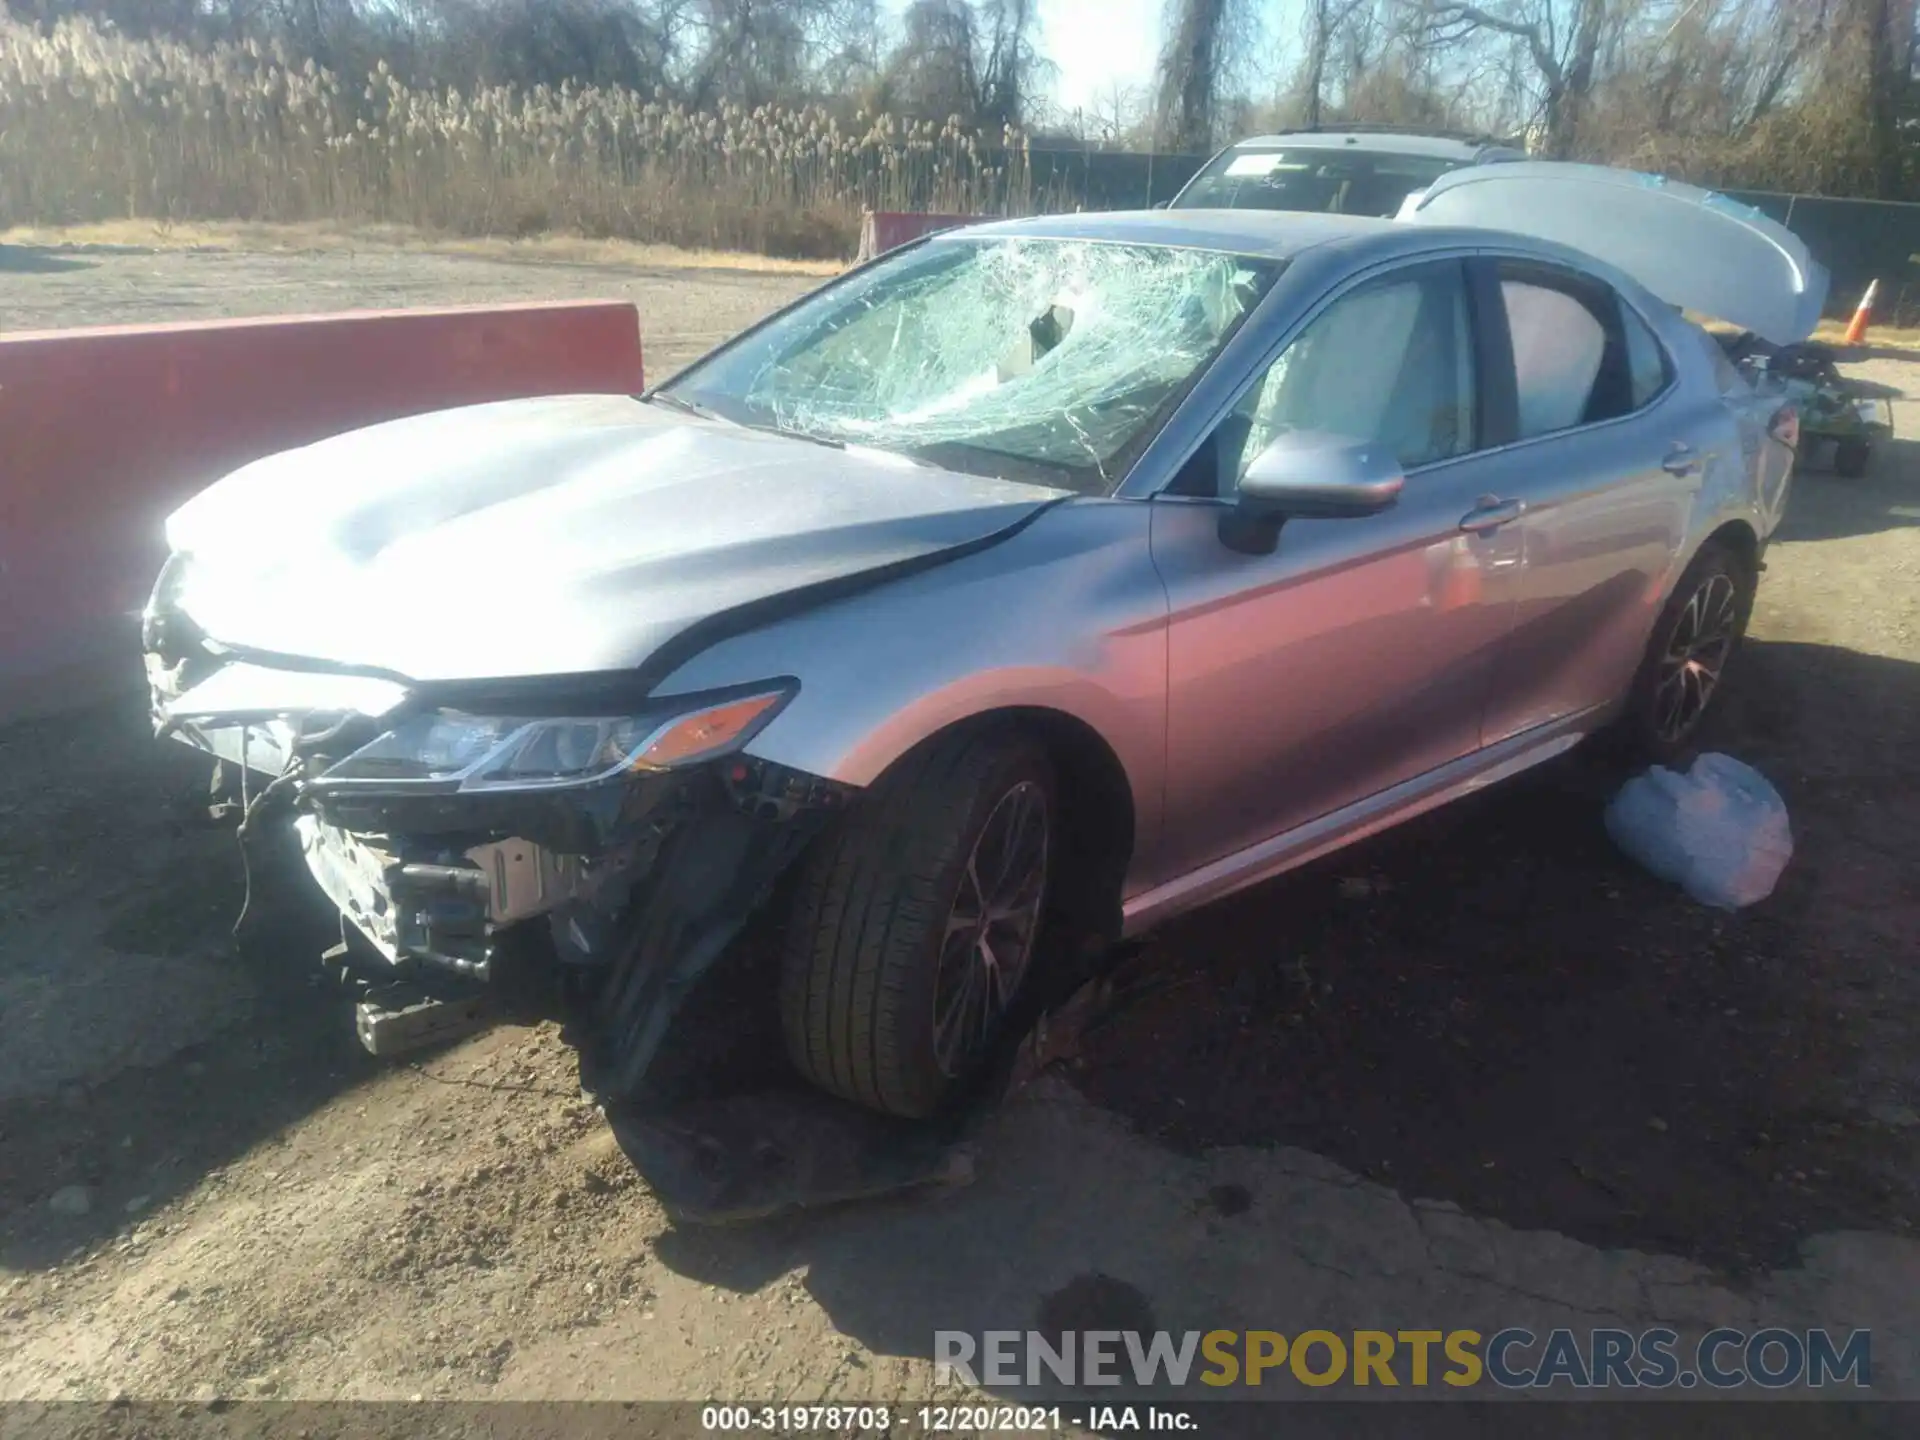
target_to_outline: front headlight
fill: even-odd
[[[415,787],[464,792],[551,789],[591,785],[631,773],[664,771],[705,761],[743,746],[768,723],[794,693],[793,685],[686,701],[686,708],[674,709],[672,701],[634,716],[487,717],[441,709],[409,716],[311,782],[318,787],[367,785]]]
[[[178,610],[181,593],[185,587],[192,560],[188,553],[176,550],[170,553],[158,575],[140,617],[143,649],[150,652],[162,650],[166,644],[168,624]]]

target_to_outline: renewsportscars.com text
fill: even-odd
[[[941,1375],[988,1387],[1121,1385],[1230,1388],[1282,1384],[1328,1386],[1622,1389],[1869,1388],[1872,1384],[1870,1330],[1715,1329],[1689,1342],[1670,1328],[1535,1331],[1511,1326],[1488,1334],[1468,1329],[1357,1330],[1154,1332],[1092,1330],[1051,1335],[1033,1331],[935,1332],[935,1359]]]

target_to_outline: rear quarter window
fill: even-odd
[[[1696,327],[1695,333],[1707,357],[1718,390],[1723,395],[1740,393],[1751,388],[1728,356],[1720,341],[1706,330]]]
[[[1630,377],[1630,395],[1632,407],[1636,410],[1648,405],[1667,388],[1673,378],[1671,364],[1663,346],[1643,319],[1631,306],[1621,301],[1620,311]],[[1714,350],[1725,364],[1725,357],[1716,344]]]

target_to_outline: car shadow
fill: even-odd
[[[1895,361],[1912,363],[1920,352],[1910,346],[1874,344],[1869,341],[1852,347],[1836,342],[1833,346],[1835,361],[1840,364],[1851,364],[1878,360]]]
[[[885,1353],[930,1356],[934,1329],[1044,1324],[1024,1295],[1085,1303],[1078,1328],[1130,1328],[1146,1312],[1175,1327],[1233,1322],[1194,1313],[1229,1287],[1199,1249],[1251,1207],[1310,1248],[1344,1225],[1361,1251],[1378,1244],[1392,1277],[1394,1238],[1354,1180],[1510,1228],[1695,1260],[1733,1278],[1796,1263],[1803,1240],[1836,1230],[1912,1233],[1919,1188],[1910,1139],[1872,1118],[1870,1096],[1920,1093],[1920,1049],[1906,1020],[1920,1003],[1909,938],[1920,925],[1920,894],[1901,859],[1920,817],[1920,666],[1822,646],[1755,641],[1706,744],[1747,759],[1775,781],[1789,804],[1798,850],[1774,896],[1745,912],[1713,912],[1637,868],[1610,844],[1600,812],[1628,770],[1602,747],[1590,748],[1171,925],[1126,965],[1132,981],[1060,1072],[1130,1137],[1162,1147],[1154,1181],[1119,1174],[1092,1112],[1046,1121],[1044,1104],[1011,1106],[1011,1131],[984,1129],[978,1189],[730,1227],[677,1226],[657,1242],[656,1255],[679,1274],[744,1292],[798,1268],[838,1329]],[[1351,1215],[1286,1210],[1304,1173],[1353,1198]],[[1171,1202],[1182,1236],[1126,1184],[1189,1186]],[[1269,1187],[1193,1176],[1265,1165]],[[1109,1280],[1150,1270],[1162,1277],[1149,1298]],[[1342,1295],[1344,1269],[1328,1260],[1316,1278]],[[1232,1266],[1261,1265],[1258,1249],[1233,1250]]]
[[[1873,534],[1920,525],[1920,441],[1893,437],[1875,443],[1866,474],[1850,479],[1833,472],[1830,447],[1822,446],[1818,455],[1797,470],[1786,514],[1774,539],[1781,542],[1814,541]]]
[[[1511,786],[1439,812],[1321,866],[1201,916],[1159,942],[1180,989],[1104,1032],[1089,1069],[1087,1092],[1178,1145],[1280,1142],[1304,1146],[1378,1180],[1520,1226],[1547,1226],[1593,1243],[1669,1251],[1731,1269],[1784,1261],[1809,1233],[1850,1226],[1889,1228],[1912,1207],[1913,1184],[1853,1093],[1869,1019],[1920,996],[1914,975],[1885,965],[1920,914],[1914,883],[1895,859],[1920,820],[1920,665],[1825,646],[1753,641],[1706,743],[1754,763],[1786,797],[1797,855],[1773,897],[1748,911],[1722,916],[1636,868],[1612,847],[1599,818],[1623,771],[1592,747]],[[1920,1053],[1889,1026],[1887,1062],[1907,1067],[1899,1084],[1920,1083]],[[1149,1073],[1136,1052],[1168,1060]]]
[[[1613,848],[1599,817],[1622,772],[1597,753],[1581,753],[1513,785],[1435,814],[1328,863],[1194,919],[1161,939],[1167,988],[1100,1033],[1083,1080],[1088,1094],[1176,1147],[1277,1143],[1303,1147],[1409,1195],[1442,1199],[1518,1227],[1553,1229],[1590,1243],[1675,1253],[1731,1271],[1787,1262],[1807,1235],[1838,1228],[1898,1229],[1914,1203],[1910,1160],[1868,1117],[1858,1086],[1869,1037],[1889,1040],[1884,1058],[1902,1090],[1920,1080],[1913,1042],[1865,1017],[1915,1000],[1915,980],[1886,967],[1920,908],[1894,857],[1920,817],[1915,759],[1920,666],[1823,647],[1754,643],[1743,658],[1745,673],[1709,745],[1753,762],[1786,796],[1798,852],[1774,897],[1748,911],[1722,916],[1636,868]]]
[[[41,1269],[113,1235],[381,1068],[355,1044],[349,996],[326,986],[316,957],[339,937],[338,921],[296,873],[302,867],[289,834],[253,847],[250,868],[241,865],[234,830],[203,824],[207,763],[180,745],[153,739],[140,692],[78,712],[0,725],[0,946],[0,1252],[7,1267]],[[86,1214],[49,1217],[49,1196],[79,1186],[94,1197]],[[252,903],[237,942],[233,930],[251,883]]]
[[[54,274],[96,268],[96,263],[59,253],[49,247],[0,244],[0,274]]]
[[[1696,1258],[1733,1273],[1787,1262],[1806,1236],[1843,1228],[1901,1230],[1917,1213],[1911,1159],[1862,1109],[1866,1065],[1886,1093],[1920,1094],[1911,1016],[1920,1006],[1920,974],[1887,958],[1908,955],[1920,908],[1903,856],[1920,819],[1920,666],[1824,646],[1753,642],[1710,742],[1756,764],[1786,795],[1800,850],[1774,898],[1735,916],[1705,911],[1615,853],[1598,818],[1623,771],[1601,751],[1576,755],[1170,926],[1125,963],[1129,983],[1063,1064],[1084,1096],[1167,1150],[1201,1158],[1225,1146],[1308,1151],[1395,1191],[1529,1229]],[[296,877],[289,849],[258,854],[252,882],[272,892],[235,952],[222,938],[243,897],[231,833],[194,831],[164,817],[202,772],[186,751],[154,750],[138,702],[0,731],[0,767],[15,778],[0,855],[8,912],[0,975],[35,964],[34,925],[92,895],[99,939],[116,955],[188,966],[212,948],[244,1002],[242,1019],[147,1064],[0,1102],[0,1241],[8,1266],[43,1268],[129,1223],[118,1202],[58,1227],[38,1223],[49,1191],[76,1181],[158,1206],[382,1068],[353,1042],[348,998],[325,990],[311,957],[337,936],[337,920]],[[964,1189],[949,1203],[897,1200],[725,1229],[678,1227],[658,1242],[662,1263],[706,1282],[748,1290],[800,1263],[839,1328],[890,1353],[926,1354],[931,1306],[950,1324],[988,1313],[1011,1281],[1044,1262],[1043,1241],[1010,1235],[987,1255]],[[1115,1266],[1159,1243],[1151,1229],[1130,1228],[1122,1197],[1076,1173],[1067,1149],[1040,1144],[1019,1154],[1018,1199],[1057,1232],[1110,1236]],[[52,1019],[78,1032],[100,1024],[101,993],[75,992]],[[1195,1213],[1224,1224],[1245,1205],[1225,1185],[1193,1194]],[[994,1116],[974,1116],[983,1169],[996,1166]],[[113,1003],[153,1009],[164,997],[135,991]]]
[[[1908,391],[1902,387],[1854,376],[1847,376],[1846,388],[1854,398],[1896,400],[1908,398]],[[1903,355],[1887,351],[1881,358],[1898,358],[1910,363],[1916,359],[1915,352],[1908,352]],[[1838,358],[1840,363],[1850,363],[1875,357],[1865,355],[1857,356],[1842,355]]]

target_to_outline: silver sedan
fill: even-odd
[[[145,615],[157,726],[257,776],[247,803],[288,813],[314,876],[352,923],[358,971],[481,985],[512,958],[561,972],[589,1020],[582,1072],[600,1094],[636,1095],[681,1000],[766,917],[779,955],[777,1006],[793,1064],[817,1085],[880,1111],[924,1117],[952,1100],[991,1052],[1035,965],[1151,926],[1551,757],[1609,725],[1658,758],[1687,748],[1719,693],[1790,485],[1795,417],[1752,390],[1680,305],[1786,343],[1812,329],[1826,278],[1786,230],[1712,196],[1621,172],[1517,163],[1444,176],[1394,221],[1242,210],[1057,217],[974,226],[895,252],[809,295],[646,396],[531,400],[400,420],[254,463],[170,517],[171,558]]]

